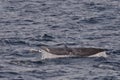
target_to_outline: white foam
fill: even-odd
[[[90,57],[107,57],[107,55],[105,51],[101,52],[100,52],[96,54],[89,56]]]

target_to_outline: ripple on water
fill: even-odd
[[[117,71],[120,70],[120,63],[118,62],[112,62],[106,61],[108,62],[102,62],[96,65],[93,65],[93,67],[94,67],[106,70],[113,70]]]
[[[93,80],[120,80],[115,76],[101,76],[93,78]]]

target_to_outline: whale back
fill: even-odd
[[[56,47],[58,48],[54,47],[42,47],[40,48],[50,53],[57,55],[69,55],[69,53],[67,49],[66,48]]]
[[[70,48],[73,50],[71,50],[73,54],[81,56],[88,56],[92,55],[105,51],[104,49],[94,48]]]
[[[84,56],[88,56],[96,54],[100,52],[106,51],[104,50],[106,49],[94,48],[82,48],[78,47],[74,48],[66,47],[42,47],[40,48],[52,54],[59,55],[71,55]]]

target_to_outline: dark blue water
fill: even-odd
[[[120,80],[120,0],[0,0],[0,80]],[[42,45],[58,46],[62,46],[62,44],[66,44],[70,46],[85,47],[91,47],[104,48],[109,50],[109,58],[68,58],[58,59],[40,60],[40,54],[36,53],[33,53],[28,50],[33,49],[39,49]]]

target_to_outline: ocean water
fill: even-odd
[[[120,0],[0,0],[0,80],[120,80]],[[55,59],[51,59],[41,60],[41,54],[37,53],[30,52],[30,49],[39,49],[42,45],[57,46],[63,46],[63,44],[67,44],[69,46],[76,47],[87,47],[104,48],[109,50],[108,55],[110,56],[106,58],[99,57],[101,58],[69,58]]]

